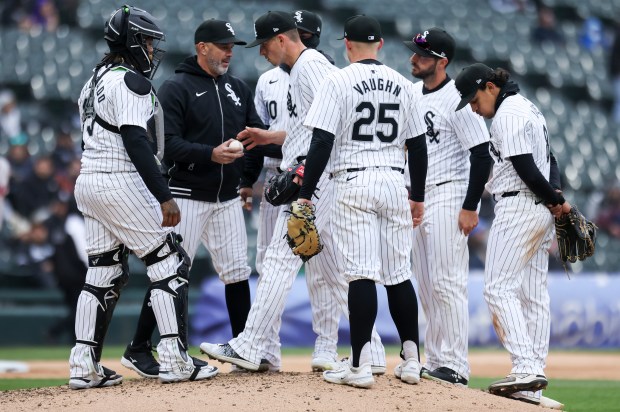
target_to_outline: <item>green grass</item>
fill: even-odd
[[[51,387],[65,385],[68,383],[68,379],[0,379],[0,391],[14,390],[19,389],[37,388],[46,387]]]
[[[564,403],[566,412],[607,412],[620,411],[620,406],[618,394],[620,394],[620,381],[604,381],[552,379],[548,387],[543,394],[548,397]],[[473,377],[468,385],[472,388],[486,389],[494,379]]]

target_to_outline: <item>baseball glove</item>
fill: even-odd
[[[320,252],[323,248],[317,228],[315,224],[315,220],[314,207],[306,204],[300,204],[294,200],[290,207],[290,216],[287,222],[287,233],[285,237],[294,254],[300,256],[304,263]]]
[[[293,179],[297,176],[303,179],[304,173],[304,163],[298,163],[279,174],[270,178],[265,187],[264,191],[266,200],[271,204],[275,206],[279,206],[290,202],[297,199],[301,186],[294,182]]]
[[[567,214],[555,219],[556,235],[560,257],[563,262],[567,261],[574,263],[578,260],[582,261],[594,254],[596,235],[598,227],[592,222],[586,219],[575,206],[572,206],[571,211]]]

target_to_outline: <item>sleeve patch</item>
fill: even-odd
[[[128,71],[124,76],[124,81],[127,86],[130,90],[138,95],[143,96],[148,95],[150,92],[152,87],[150,82],[143,76],[134,72]]]

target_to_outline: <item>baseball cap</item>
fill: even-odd
[[[371,43],[380,41],[382,37],[381,27],[378,21],[372,17],[363,14],[350,17],[345,23],[344,28],[344,36],[338,39],[341,40],[345,38],[351,41],[364,42]]]
[[[442,29],[437,27],[433,27],[413,37],[411,41],[404,41],[404,44],[411,50],[421,56],[426,57],[447,58],[450,62],[454,56],[455,46],[455,42],[452,36]]]
[[[305,10],[298,10],[293,12],[293,16],[296,22],[297,28],[310,33],[320,36],[321,32],[322,25],[322,21],[318,14]]]
[[[259,45],[277,35],[293,29],[297,28],[295,21],[292,14],[288,12],[278,11],[269,11],[258,18],[254,25],[256,38],[253,42],[246,46],[247,49]]]
[[[476,93],[480,88],[481,85],[485,84],[491,77],[493,70],[489,67],[481,63],[476,63],[474,64],[463,68],[455,80],[455,85],[461,97],[461,100],[457,106],[456,111],[460,110],[468,104],[474,97]]]
[[[208,42],[220,44],[233,43],[237,45],[246,45],[246,42],[237,38],[231,24],[223,20],[209,19],[199,25],[195,32],[195,44],[202,42]]]

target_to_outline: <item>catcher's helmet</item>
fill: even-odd
[[[146,11],[132,6],[125,5],[115,11],[105,23],[104,38],[108,44],[110,51],[121,55],[147,78],[152,78],[165,52],[158,47],[160,41],[164,41],[165,37],[163,32],[158,26],[154,17]],[[153,52],[151,57],[148,51],[146,41],[148,37],[153,38]]]

